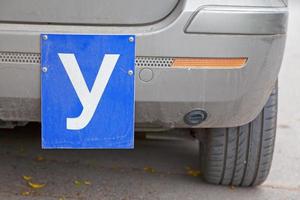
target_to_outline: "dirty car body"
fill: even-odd
[[[287,26],[287,3],[281,0],[246,0],[242,1],[230,0],[166,0],[162,1],[156,0],[149,1],[143,0],[91,0],[85,1],[75,0],[28,0],[24,1],[12,0],[3,0],[0,4],[0,121],[5,122],[19,122],[40,121],[40,33],[112,34],[132,34],[136,36],[135,103],[136,101],[135,120],[136,128],[142,130],[150,128],[203,128],[240,126],[249,122],[257,116],[265,104],[276,82],[282,60],[285,43]],[[246,58],[245,64],[239,68],[215,68],[173,67],[173,63],[176,58]],[[199,110],[206,112],[205,120],[200,123],[192,125],[186,122],[185,117],[189,112]]]

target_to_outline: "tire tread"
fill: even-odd
[[[258,117],[248,124],[239,127],[227,128],[217,128],[207,129],[207,133],[205,143],[200,149],[201,159],[202,163],[201,164],[204,175],[204,178],[207,182],[215,184],[239,186],[253,186],[261,184],[267,177],[270,171],[273,154],[276,131],[277,115],[277,90],[277,83],[271,94],[268,101],[261,112]]]

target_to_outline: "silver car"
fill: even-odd
[[[135,129],[143,131],[167,130],[177,128],[189,129],[199,140],[201,170],[207,182],[216,184],[240,186],[253,186],[261,184],[268,175],[271,165],[276,130],[277,108],[277,80],[283,56],[286,38],[288,13],[287,0],[150,0],[22,0],[1,0],[0,5],[0,127],[5,128],[41,120],[40,63],[40,37],[41,33],[112,34],[131,34],[136,36],[135,81]]]

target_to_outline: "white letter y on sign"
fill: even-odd
[[[79,130],[84,128],[88,125],[94,114],[101,98],[117,62],[120,55],[118,54],[105,54],[104,58],[98,72],[91,91],[89,91],[88,87],[85,81],[77,61],[74,54],[63,53],[59,53],[58,55],[69,77],[77,95],[83,107],[83,109],[81,113],[78,117],[74,118],[67,118],[66,121],[67,129],[72,130]]]

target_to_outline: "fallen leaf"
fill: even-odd
[[[28,184],[31,188],[36,189],[41,189],[41,188],[45,187],[46,184],[43,184],[33,183],[29,181]]]
[[[74,184],[77,186],[81,186],[82,183],[80,182],[82,181],[76,180],[75,179]]]
[[[28,191],[24,191],[20,194],[23,196],[29,196],[30,194],[30,192]]]
[[[85,185],[91,185],[91,182],[86,180],[84,182]]]
[[[189,169],[188,171],[187,169],[187,174],[190,176],[196,177],[201,175],[201,172],[198,170]]]
[[[155,171],[153,168],[149,167],[144,167],[144,171],[150,173],[154,173]]]
[[[25,176],[24,174],[23,179],[27,181],[28,181],[32,179],[32,177],[30,176]]]
[[[41,156],[38,156],[34,159],[37,161],[44,161],[45,159],[45,158]]]

